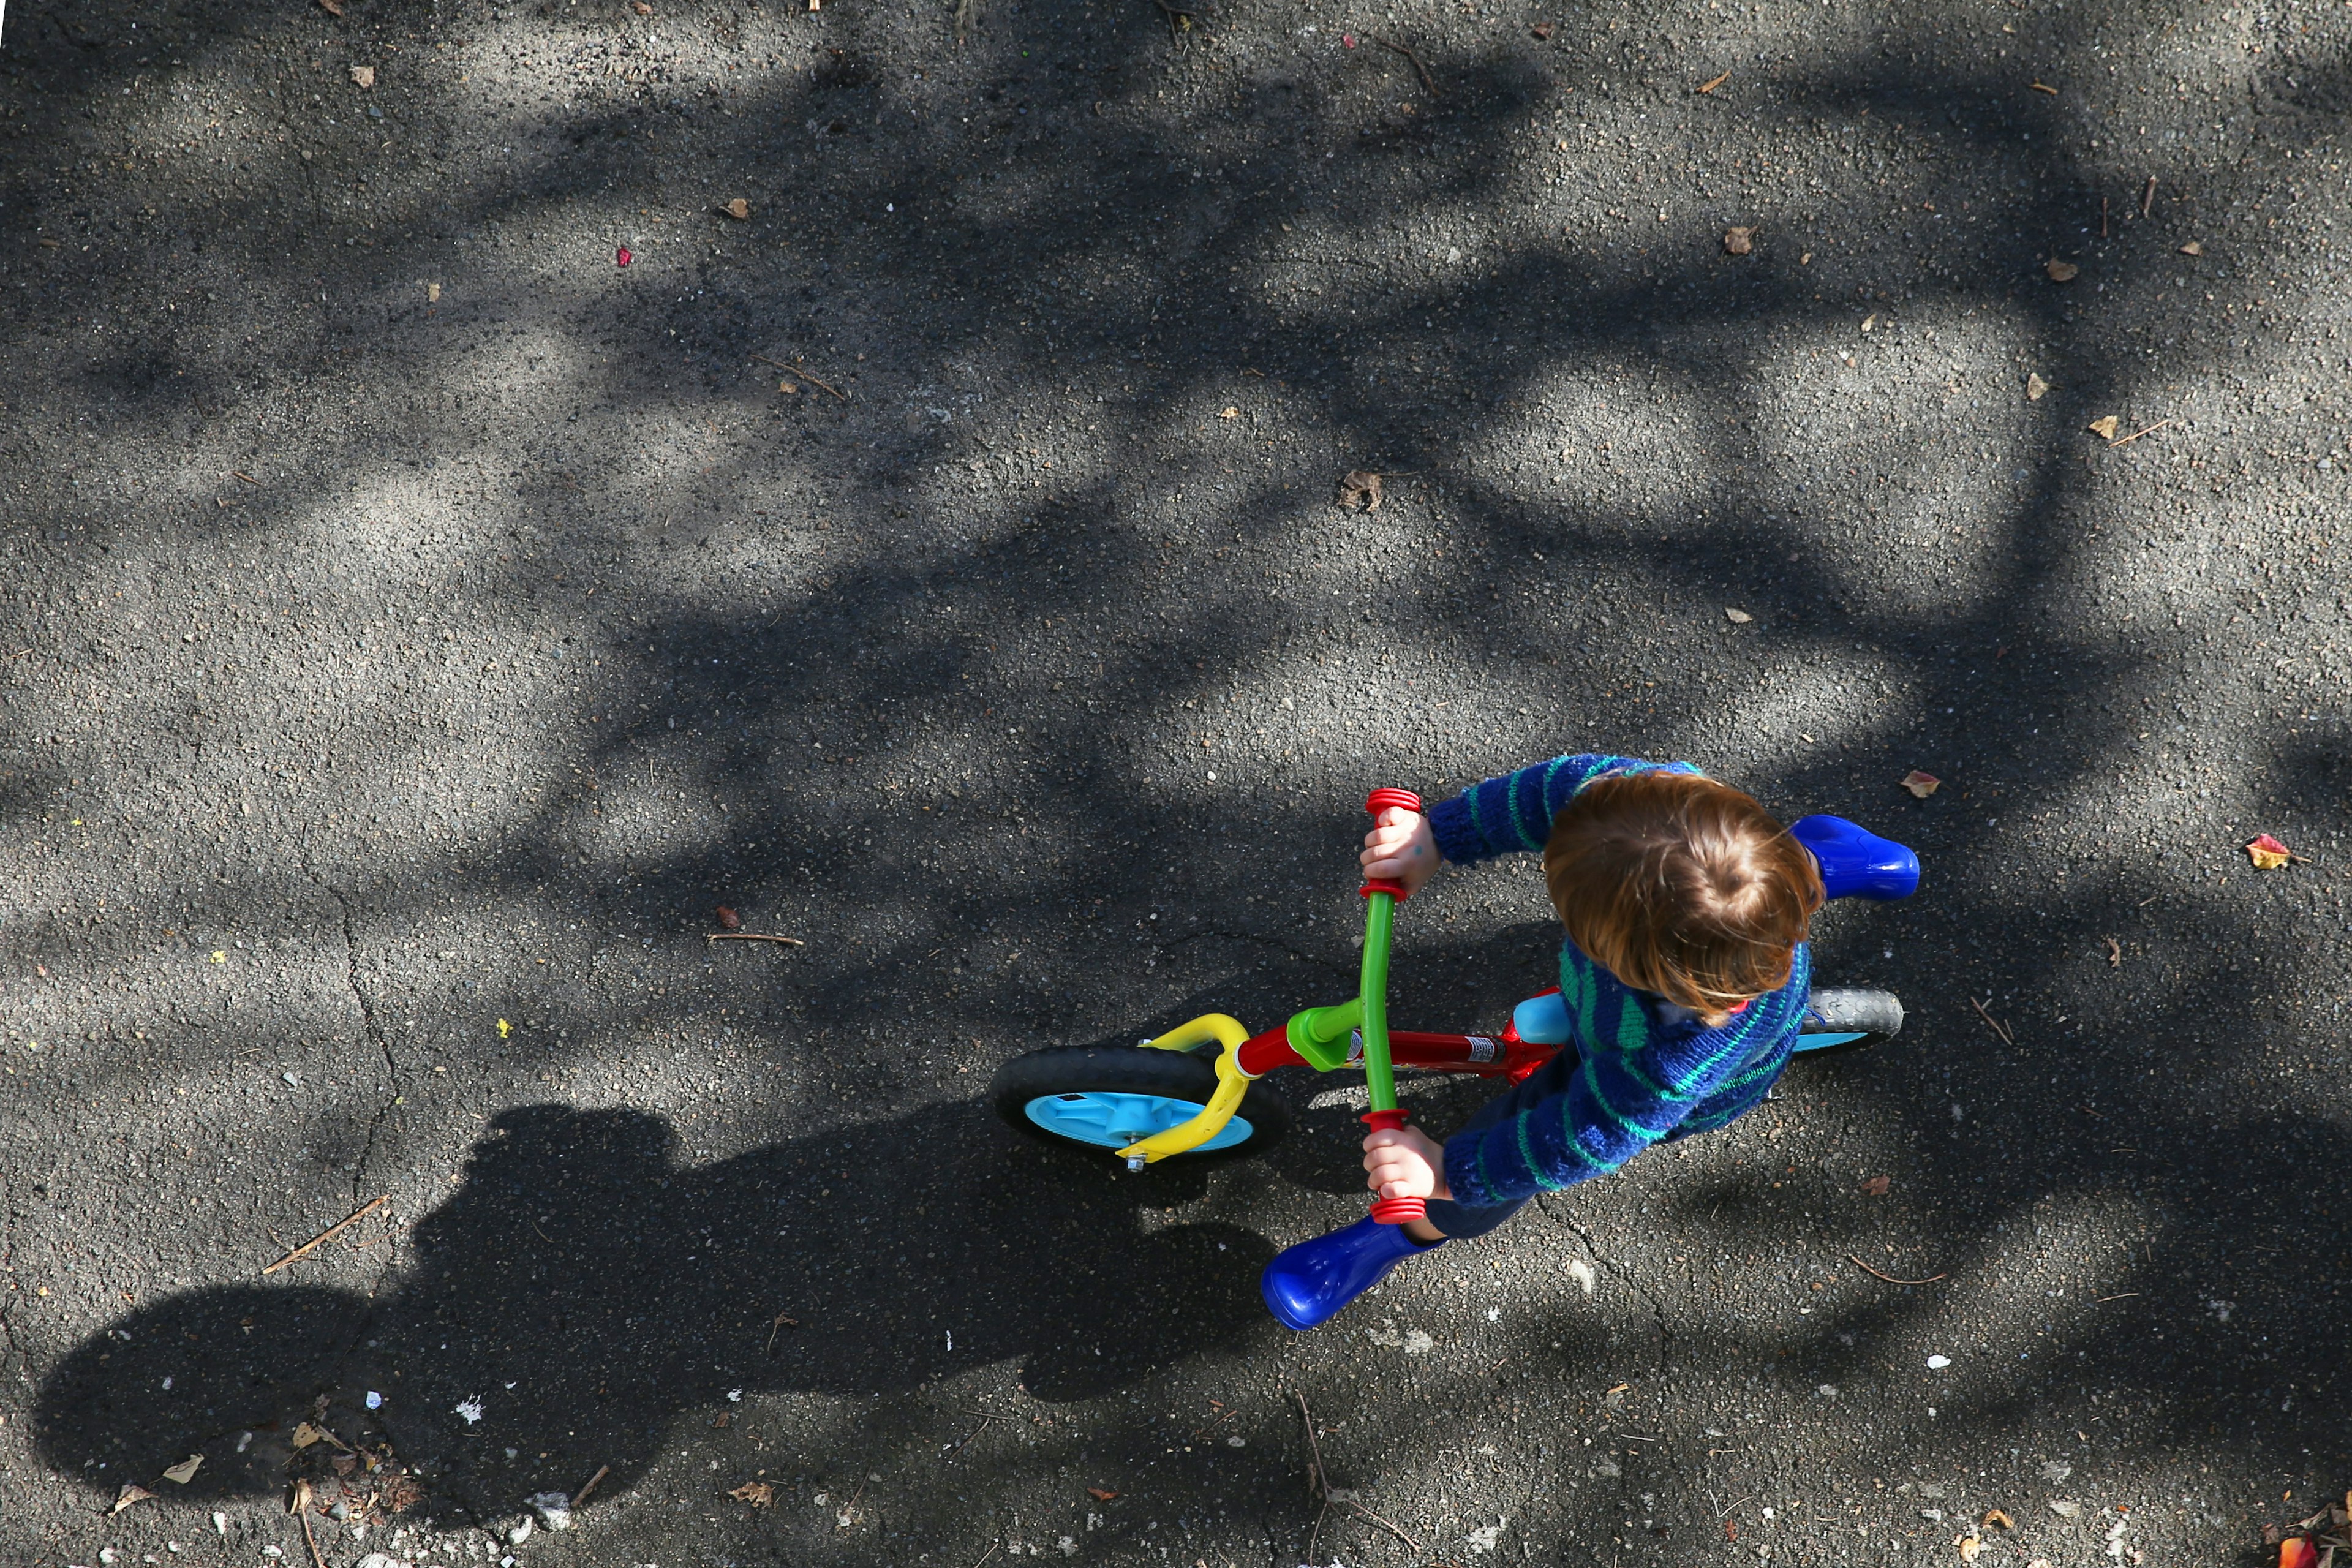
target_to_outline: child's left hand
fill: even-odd
[[[1363,1141],[1369,1188],[1378,1197],[1451,1200],[1452,1194],[1444,1175],[1444,1151],[1441,1145],[1410,1125],[1402,1129],[1376,1131]]]

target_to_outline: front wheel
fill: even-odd
[[[1218,1086],[1213,1063],[1183,1052],[1122,1047],[1065,1046],[1028,1053],[1003,1064],[993,1078],[989,1096],[997,1113],[1016,1129],[1043,1141],[1110,1156],[1121,1148],[1191,1120],[1206,1105]],[[1272,1093],[1254,1082],[1230,1121],[1207,1144],[1173,1158],[1193,1163],[1246,1156],[1268,1149],[1290,1131],[1290,1112]]]
[[[1817,989],[1812,993],[1794,1052],[1801,1054],[1814,1054],[1865,1048],[1899,1033],[1906,1015],[1898,998],[1890,992],[1858,989]]]

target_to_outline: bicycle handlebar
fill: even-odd
[[[1360,986],[1364,1066],[1370,1110],[1360,1119],[1375,1131],[1402,1129],[1407,1120],[1396,1101],[1386,1010],[1389,952],[1394,904],[1409,895],[1401,883],[1381,880],[1366,882],[1359,892],[1367,900],[1367,919]],[[1371,1216],[1381,1224],[1398,1225],[1424,1217],[1423,1199],[1382,1197],[1371,1205]],[[1375,818],[1395,805],[1419,813],[1423,805],[1416,794],[1384,786],[1370,792],[1365,807]]]

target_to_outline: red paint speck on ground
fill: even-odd
[[[631,251],[625,246],[616,250],[615,260],[616,266],[624,268],[631,264],[634,258]]]
[[[1351,34],[1343,34],[1342,37],[1343,47],[1349,48],[1357,47],[1357,41]]]

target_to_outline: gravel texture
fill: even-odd
[[[2346,7],[2011,3],[1919,7],[1231,3],[437,4],[90,5],[15,13],[0,52],[5,664],[0,738],[0,1557],[20,1563],[308,1562],[287,1486],[409,1501],[393,1523],[312,1517],[321,1559],[581,1564],[1113,1563],[1200,1564],[1950,1561],[1979,1522],[1994,1563],[2254,1563],[2261,1531],[2352,1484],[2344,1405],[2346,587]],[[1352,1082],[1286,1082],[1302,1127],[1265,1160],[1127,1178],[1017,1139],[982,1100],[995,1063],[1045,1043],[1131,1039],[1211,1008],[1264,1026],[1352,984],[1353,848],[1368,785],[1440,791],[1561,749],[1692,758],[1786,813],[1842,812],[1921,850],[1922,894],[1823,920],[1823,979],[1898,990],[1913,1022],[1888,1047],[1792,1071],[1770,1107],[1411,1267],[1324,1331],[1286,1335],[1255,1300],[1265,1258],[1357,1213]],[[1525,863],[1447,874],[1400,917],[1399,1022],[1494,1027],[1550,970],[1540,878]],[[706,942],[718,904],[806,946]],[[1421,1080],[1408,1100],[1442,1131],[1476,1087]],[[381,1194],[389,1203],[279,1272],[263,1266]],[[1378,511],[1334,504],[1355,469],[1386,475]],[[2266,830],[2305,858],[2261,873],[2241,847]],[[564,1531],[522,1521],[602,1473]]]

